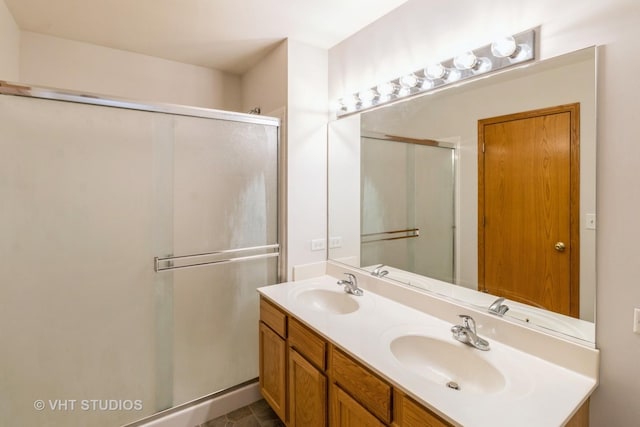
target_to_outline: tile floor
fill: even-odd
[[[241,408],[203,424],[199,427],[284,427],[285,425],[276,415],[268,404],[263,399]]]

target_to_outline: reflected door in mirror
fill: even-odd
[[[579,317],[579,191],[578,124],[579,104],[567,105],[488,119],[479,120],[479,220],[478,224],[479,236],[479,288],[489,293],[575,317]]]

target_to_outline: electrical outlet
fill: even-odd
[[[640,334],[640,308],[634,308],[634,316],[633,332],[637,334]]]
[[[315,240],[311,240],[311,251],[317,251],[324,250],[326,247],[326,240],[324,239],[313,239]]]
[[[340,237],[330,237],[329,240],[329,248],[338,248],[342,247],[342,238]]]

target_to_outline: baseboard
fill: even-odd
[[[181,409],[165,411],[148,418],[147,421],[143,420],[124,427],[195,427],[259,400],[262,398],[259,389],[259,382],[254,382],[220,395],[215,395],[208,399],[198,401]]]

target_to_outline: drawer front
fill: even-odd
[[[403,427],[451,427],[451,425],[432,412],[428,409],[418,404],[406,396],[399,396],[399,392],[396,396],[395,403],[397,406],[399,423]]]
[[[385,425],[356,401],[352,398],[339,387],[335,385],[332,385],[330,394],[331,404],[330,426],[343,427],[385,427]]]
[[[283,338],[287,338],[287,317],[284,312],[283,312],[270,302],[261,297],[260,302],[260,320],[270,327],[274,331]]]
[[[290,318],[289,323],[288,340],[290,347],[294,349],[303,356],[316,367],[322,371],[326,371],[326,343],[321,337],[298,321],[294,318]]]
[[[391,423],[391,397],[392,391],[391,386],[382,380],[369,370],[349,356],[334,347],[331,353],[331,361],[330,368],[335,382],[368,410],[386,423]]]

